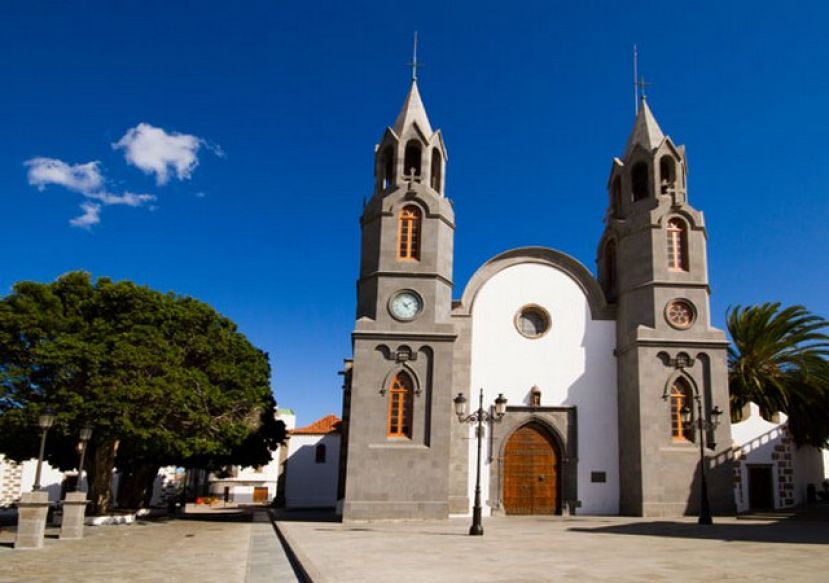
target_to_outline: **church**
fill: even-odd
[[[453,286],[454,211],[445,189],[448,156],[441,130],[433,130],[414,78],[399,114],[376,147],[374,191],[361,216],[361,255],[352,356],[345,364],[338,506],[344,521],[387,519],[439,519],[472,513],[478,463],[476,429],[455,410],[464,401],[477,409],[480,394],[489,416],[481,438],[480,484],[483,514],[570,514],[672,516],[698,513],[702,458],[713,513],[734,513],[727,371],[727,341],[724,333],[710,325],[706,229],[702,213],[690,205],[686,185],[686,152],[661,130],[647,102],[642,98],[625,150],[611,162],[604,233],[597,243],[597,278],[582,263],[563,252],[541,246],[506,250],[481,266],[462,290]]]

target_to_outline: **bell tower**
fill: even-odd
[[[622,158],[613,159],[608,185],[609,201],[605,221],[606,225],[597,253],[599,280],[609,301],[617,304],[617,360],[619,385],[620,509],[623,515],[666,516],[697,512],[699,499],[696,493],[700,478],[699,435],[684,430],[678,416],[683,403],[694,410],[694,394],[701,398],[706,422],[715,406],[728,412],[727,363],[727,342],[722,331],[711,327],[706,245],[708,237],[702,213],[688,203],[686,151],[664,134],[643,96]],[[718,429],[706,431],[706,473],[712,509],[721,512],[731,511],[733,504],[730,463],[722,453],[730,449],[730,432],[727,413]]]
[[[345,416],[347,425],[347,459],[342,506],[343,520],[398,518],[446,518],[448,514],[448,479],[453,352],[456,335],[451,321],[454,212],[445,194],[446,150],[440,130],[432,130],[414,73],[409,91],[394,124],[385,130],[375,150],[373,195],[364,208],[360,221],[362,231],[360,271],[357,286],[357,319],[352,337],[353,361]]]

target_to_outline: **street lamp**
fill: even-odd
[[[680,411],[681,419],[684,427],[698,431],[699,435],[700,465],[700,510],[698,524],[712,525],[712,519],[709,502],[705,468],[705,457],[704,453],[706,432],[715,430],[719,425],[721,416],[723,412],[717,405],[709,411],[709,420],[703,418],[702,400],[698,391],[693,387],[693,396],[697,406],[697,418],[692,420],[692,409],[686,404]],[[713,448],[717,445],[712,441],[708,444]]]
[[[477,451],[477,468],[474,505],[473,510],[473,522],[469,531],[469,535],[478,536],[483,535],[483,530],[481,516],[481,491],[480,487],[481,469],[481,455],[483,431],[483,422],[500,422],[503,418],[506,411],[507,400],[501,393],[495,400],[495,412],[493,416],[483,409],[483,389],[480,389],[479,400],[479,408],[471,414],[467,414],[466,407],[467,400],[461,392],[453,401],[455,406],[455,413],[461,423],[476,423]]]
[[[81,447],[77,478],[75,487],[75,491],[81,491],[81,481],[83,473],[84,464],[86,451],[88,443],[91,438],[93,429],[90,425],[85,425],[80,432]]]
[[[42,488],[40,483],[42,464],[45,452],[46,439],[48,430],[53,426],[56,417],[51,409],[47,409],[38,417],[38,424],[41,430],[41,440],[38,461],[36,468],[35,480],[33,487],[33,491],[38,491]]]

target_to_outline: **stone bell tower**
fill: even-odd
[[[706,473],[712,509],[716,512],[733,511],[731,465],[726,454],[730,449],[727,376],[727,342],[722,331],[711,327],[707,262],[707,233],[702,213],[689,205],[687,190],[687,164],[684,146],[678,146],[662,131],[643,97],[622,159],[614,158],[608,183],[609,199],[605,230],[598,249],[599,280],[609,301],[617,303],[617,357],[619,392],[620,506],[622,515],[667,516],[698,512],[700,470],[699,435],[682,427],[678,413],[685,404],[696,413],[694,394],[701,396],[705,420],[715,405],[725,412],[718,430],[706,432]]]
[[[446,518],[448,514],[448,473],[454,328],[450,321],[452,281],[454,213],[445,193],[446,150],[440,130],[432,130],[413,74],[412,84],[394,124],[386,129],[375,151],[373,196],[363,209],[360,275],[357,284],[357,318],[353,335],[353,363],[346,410],[347,435],[343,509],[343,520],[397,518]]]

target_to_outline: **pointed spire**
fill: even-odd
[[[625,158],[633,151],[634,147],[638,145],[650,152],[661,144],[665,137],[648,105],[647,101],[643,96],[634,124],[633,129],[628,140],[625,152]]]
[[[399,137],[411,123],[416,123],[427,139],[433,134],[432,129],[419,93],[416,80],[413,80],[410,90],[392,128]]]

